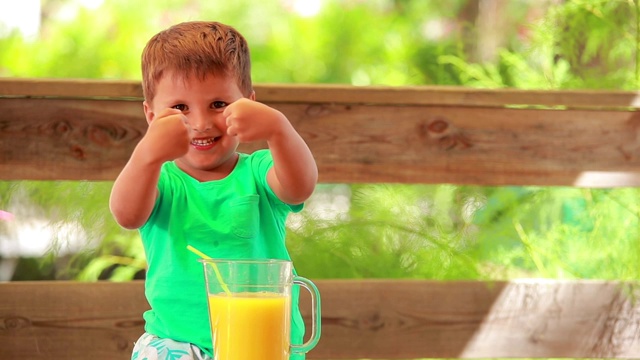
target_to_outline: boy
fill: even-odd
[[[282,113],[256,101],[251,81],[249,48],[243,36],[231,27],[215,22],[186,22],[171,27],[151,37],[142,54],[143,108],[149,127],[114,184],[110,199],[110,209],[117,222],[127,229],[139,229],[148,263],[145,292],[152,309],[144,313],[145,332],[135,344],[132,359],[164,359],[168,353],[185,355],[179,359],[212,359],[212,346],[202,267],[196,255],[187,250],[188,244],[215,258],[273,258],[290,260],[284,241],[286,215],[301,210],[304,202],[314,191],[317,180],[317,167],[309,148]],[[301,344],[304,330],[295,292],[292,303],[292,343]],[[239,142],[266,141],[268,148],[249,155],[236,152]]]

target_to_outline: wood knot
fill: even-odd
[[[379,331],[385,327],[385,322],[382,316],[378,312],[374,312],[363,316],[361,323],[362,327],[367,329],[371,331]]]
[[[86,136],[91,142],[96,144],[100,146],[106,147],[119,142],[127,138],[127,129],[114,126],[102,125],[90,125],[85,131]]]
[[[445,120],[441,118],[436,118],[434,121],[429,124],[427,128],[429,132],[437,134],[441,134],[445,132],[449,127],[449,123]]]
[[[423,139],[430,142],[435,140],[438,147],[444,150],[450,150],[456,148],[460,148],[464,149],[472,147],[472,142],[465,134],[450,123],[447,119],[440,117],[436,117],[433,121],[426,123],[422,123],[418,128],[418,132]]]
[[[81,146],[76,145],[72,145],[70,151],[71,149],[71,155],[75,158],[79,160],[85,160],[86,158],[86,154],[84,150]]]
[[[114,340],[117,351],[122,352],[129,352],[133,349],[130,348],[130,341],[120,336],[115,336],[113,340]]]
[[[307,107],[305,111],[306,115],[313,117],[318,116],[324,115],[327,111],[326,107],[324,105],[320,104],[312,104]]]
[[[305,115],[309,117],[315,117],[328,116],[332,115],[336,112],[346,111],[347,113],[353,109],[353,104],[347,104],[341,107],[335,104],[325,103],[320,104],[319,102],[315,104],[311,104],[306,107],[305,111]]]
[[[26,328],[31,326],[31,321],[28,319],[23,317],[19,317],[15,316],[17,317],[10,317],[4,318],[2,322],[0,322],[0,329],[7,330],[15,330],[23,328]]]
[[[142,320],[124,320],[122,321],[118,321],[115,325],[119,328],[135,328],[144,327],[144,321]]]
[[[59,121],[53,125],[53,129],[54,133],[59,134],[64,134],[69,132],[73,129],[70,123],[66,121]]]

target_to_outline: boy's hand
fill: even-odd
[[[278,198],[288,204],[300,204],[307,200],[314,190],[317,182],[318,171],[315,161],[307,145],[283,113],[264,104],[245,98],[241,98],[226,107],[223,113],[227,127],[227,133],[232,136],[236,136],[239,142],[266,141],[273,158],[273,166],[267,174],[267,182]]]
[[[169,108],[159,112],[156,116],[150,123],[147,132],[141,141],[146,148],[145,153],[149,155],[148,160],[160,163],[173,160],[182,156],[187,153],[189,149],[190,139],[187,124],[186,126],[187,118],[180,110]]]
[[[270,140],[272,136],[282,130],[282,126],[288,122],[284,115],[277,110],[259,102],[251,100],[247,98],[241,98],[226,107],[223,114],[226,120],[227,132],[230,135],[236,136],[240,142],[250,142],[266,140]]]

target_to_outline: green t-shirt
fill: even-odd
[[[214,181],[200,182],[179,169],[174,162],[168,162],[163,165],[158,183],[159,195],[154,208],[146,224],[141,227],[140,232],[148,264],[145,287],[145,292],[152,309],[144,313],[146,331],[159,337],[195,344],[208,353],[213,353],[203,269],[198,257],[186,248],[189,244],[211,257],[233,259],[276,259],[291,260],[285,245],[285,222],[289,212],[299,212],[303,205],[288,205],[279,200],[267,184],[266,175],[274,163],[269,150],[261,150],[249,155],[239,153],[239,160],[232,172],[224,179]],[[291,335],[293,344],[301,344],[304,332],[304,325],[298,307],[299,288],[294,286],[292,292],[292,318]]]

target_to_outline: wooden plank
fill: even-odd
[[[603,110],[551,110],[413,105],[375,105],[266,102],[285,113],[308,143],[318,162],[321,183],[391,182],[402,183],[438,183],[496,185],[559,185],[593,187],[640,186],[640,112]],[[0,178],[8,180],[32,179],[43,180],[114,180],[147,127],[139,100],[105,100],[2,98],[0,104]],[[253,151],[263,145],[244,145],[240,150]]]
[[[317,347],[309,353],[308,359],[362,359],[473,358],[561,357],[566,358],[640,358],[640,304],[636,301],[640,293],[639,283],[594,281],[519,281],[488,283],[468,281],[444,282],[417,280],[317,280],[322,300],[322,337]],[[129,358],[133,343],[143,331],[141,313],[149,307],[144,298],[144,286],[142,281],[111,283],[44,282],[17,282],[0,284],[0,359],[76,359],[113,360]],[[308,323],[308,299],[304,296],[301,306]]]
[[[140,81],[118,80],[67,79],[25,78],[0,78],[0,98],[7,97],[24,97],[37,98],[41,97],[50,98],[68,98],[87,99],[91,98],[114,99],[142,99],[142,89]]]
[[[512,358],[531,357],[594,358],[607,357],[640,358],[640,305],[637,301],[638,284],[581,281],[573,282],[534,280],[495,283],[365,280],[361,281],[337,281],[319,282],[323,305],[323,337],[313,354],[313,358],[349,359],[359,358],[378,359],[450,358]]]
[[[143,332],[142,312],[149,307],[144,296],[144,283],[137,281],[118,283],[42,282],[16,282],[0,284],[0,359],[86,359],[105,360],[130,359],[133,343]]]
[[[640,108],[640,92],[634,91],[562,90],[485,89],[454,86],[406,86],[402,87],[374,86],[361,87],[335,84],[255,84],[256,96],[264,102],[353,104],[398,105],[417,105],[491,107],[502,107],[515,105],[538,106],[560,106],[564,108]],[[0,78],[0,97],[26,97],[81,98],[142,99],[142,89],[139,81],[127,80],[55,79],[29,78]]]

